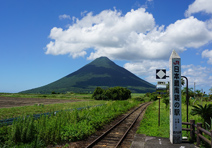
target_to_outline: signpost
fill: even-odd
[[[156,69],[156,79],[166,79],[166,69]]]
[[[159,94],[159,95],[161,94],[165,92],[164,91],[166,90],[166,82],[160,81],[159,80],[156,86],[156,90]],[[156,79],[166,79],[166,69],[156,69]],[[158,126],[160,126],[160,98],[162,97],[159,96],[158,98],[159,100],[159,107],[158,110],[159,108],[158,113]]]
[[[181,59],[177,53],[173,50],[169,60],[170,68],[170,108],[170,142],[173,144],[178,144],[182,142],[182,126],[181,107]]]

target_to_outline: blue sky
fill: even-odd
[[[153,0],[80,0],[76,1],[70,0],[18,0],[1,0],[0,3],[0,62],[1,66],[0,77],[0,92],[17,92],[45,85],[61,78],[75,71],[96,58],[102,56],[106,56],[112,60],[117,64],[127,69],[143,79],[156,85],[155,73],[155,69],[166,68],[169,72],[169,58],[173,49],[180,55],[182,63],[182,75],[187,76],[189,80],[189,87],[193,87],[196,82],[196,88],[208,92],[212,85],[212,0],[163,0],[159,1]]]

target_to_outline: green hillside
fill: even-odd
[[[54,82],[44,86],[37,88],[20,92],[23,93],[50,93],[53,91],[63,93],[67,92],[84,93],[92,93],[97,86],[104,88],[118,86],[126,87],[132,91],[133,92],[143,93],[144,92],[151,92],[155,90],[155,86],[146,81],[143,80],[133,74],[127,70],[117,65],[106,57],[101,57],[96,59],[92,62],[88,64],[76,71]]]

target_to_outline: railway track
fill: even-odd
[[[126,145],[127,140],[126,136],[130,134],[129,133],[131,129],[136,122],[136,121],[139,117],[141,114],[150,103],[145,103],[134,109],[134,110],[119,121],[105,132],[98,137],[93,141],[86,146],[86,148],[102,148],[100,147],[108,148],[112,148],[123,147],[121,148],[127,147],[127,143]],[[128,140],[128,145],[130,145],[131,141],[129,142]],[[126,140],[125,141],[125,142],[122,141]],[[132,135],[131,136],[132,138]]]

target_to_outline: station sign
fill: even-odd
[[[182,125],[181,100],[181,59],[178,54],[174,51],[173,51],[170,57],[170,61],[169,59],[170,65],[170,77],[169,75],[170,81],[170,121],[170,142],[173,144],[178,144],[182,143]]]

